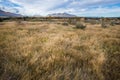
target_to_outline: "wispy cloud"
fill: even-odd
[[[120,0],[5,0],[4,1],[4,3],[7,1],[8,1],[14,4],[19,5],[17,8],[20,12],[21,14],[30,15],[46,15],[50,13],[65,12],[75,14],[79,16],[120,16],[120,14],[117,13],[120,13]],[[10,7],[13,8],[15,8],[15,6]],[[0,3],[0,4],[4,4],[3,3]],[[3,0],[0,0],[1,1],[3,1]]]

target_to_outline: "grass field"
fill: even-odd
[[[114,26],[106,28],[99,27],[101,26],[99,25],[87,25],[87,28],[84,30],[74,28],[74,25],[69,25],[67,26],[59,24],[55,24],[35,22],[25,22],[22,24],[18,24],[15,22],[2,22],[4,23],[0,23],[0,80],[120,80],[120,64],[119,59],[120,61],[120,26]]]

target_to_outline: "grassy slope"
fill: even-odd
[[[120,67],[119,61],[120,57],[120,26],[112,27],[104,29],[99,27],[89,27],[85,30],[83,30],[75,29],[71,27],[54,24],[29,23],[29,24],[20,25],[13,23],[6,23],[0,25],[0,80],[119,80],[120,78],[120,71],[119,73]]]

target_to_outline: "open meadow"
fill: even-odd
[[[55,23],[39,22],[35,22],[25,21],[21,23],[14,21],[10,21],[8,22],[1,22],[0,25],[0,80],[120,80],[120,61],[119,63],[120,57],[120,25],[118,25],[110,26],[106,28],[102,28],[101,25],[97,24],[87,24],[85,29],[76,29],[75,25]]]

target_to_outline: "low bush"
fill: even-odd
[[[108,26],[106,24],[102,23],[101,26],[103,28],[107,28]]]
[[[109,25],[114,26],[114,22],[113,21],[109,23],[111,24]]]
[[[66,22],[62,23],[62,25],[66,26],[70,25]]]
[[[106,26],[104,18],[101,18],[101,27],[103,28],[107,28],[107,24]]]
[[[18,26],[22,25],[22,26],[26,24],[22,21],[21,20],[17,20],[16,22],[16,26]]]
[[[80,23],[76,23],[76,28],[79,29],[85,29],[86,27],[86,26]]]
[[[68,23],[72,25],[75,25],[76,24],[76,20],[69,20]]]

